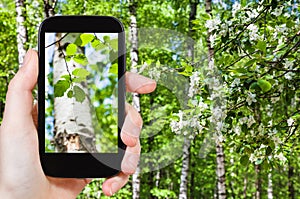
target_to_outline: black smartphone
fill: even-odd
[[[115,175],[121,170],[121,164],[126,147],[120,137],[121,128],[123,124],[125,115],[125,35],[123,26],[120,21],[113,17],[101,16],[56,16],[45,19],[40,26],[39,33],[39,66],[38,89],[38,127],[39,149],[41,164],[45,174],[52,177],[84,178],[107,177]]]

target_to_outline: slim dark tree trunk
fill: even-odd
[[[261,199],[262,187],[262,181],[260,173],[261,171],[261,166],[259,165],[255,165],[256,180],[255,185],[256,191],[255,195],[255,199]]]
[[[293,183],[294,169],[294,167],[290,165],[290,164],[289,162],[288,177],[288,184],[289,198],[291,199],[295,199],[295,191]]]
[[[180,186],[179,197],[180,199],[184,199],[188,198],[188,175],[189,171],[190,153],[190,149],[191,141],[187,136],[184,140],[183,150],[182,165],[180,181]],[[192,21],[196,19],[197,7],[198,3],[190,1],[190,5],[189,22],[189,32],[188,34],[191,39],[194,35],[193,25]],[[194,42],[190,39],[188,41],[188,49],[187,54],[189,59],[193,62],[194,58]]]
[[[57,3],[57,0],[44,0],[44,13],[46,18],[50,17],[55,15],[55,11],[54,10]]]
[[[27,29],[25,25],[26,13],[25,0],[15,0],[16,11],[17,15],[16,17],[17,25],[17,39],[18,53],[18,57],[19,65],[21,68],[23,61],[23,59],[26,53],[26,44],[28,40],[28,38]]]

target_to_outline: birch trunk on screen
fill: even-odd
[[[28,40],[27,29],[24,23],[25,23],[26,10],[25,5],[25,0],[15,0],[16,11],[17,17],[16,15],[17,27],[17,38],[18,56],[19,65],[21,68],[23,61],[24,57],[26,53],[26,48],[25,44],[26,44]]]
[[[138,38],[136,14],[137,5],[137,1],[135,0],[130,0],[129,3],[130,19],[129,36],[130,46],[131,44],[130,50],[131,70],[131,72],[137,73],[138,71],[136,67],[137,67],[138,63]],[[140,169],[138,164],[136,171],[132,176],[132,198],[135,199],[139,199],[140,197]],[[140,98],[138,94],[139,93],[132,93],[132,100],[133,106],[140,114]]]
[[[95,138],[94,129],[92,125],[92,118],[91,114],[90,101],[86,96],[83,102],[78,102],[74,97],[70,98],[65,95],[63,97],[54,97],[54,139],[56,151],[61,152],[96,152],[95,143]],[[62,46],[66,46],[66,42],[74,42],[76,35],[70,34],[62,40],[56,44],[53,62],[53,82],[54,84],[59,80],[62,75],[67,75],[71,74],[74,69],[79,68],[83,68],[83,66],[74,62],[74,63],[69,62],[67,63],[65,59],[65,52]],[[84,91],[87,97],[88,91],[86,83],[75,84],[80,87]],[[56,38],[56,42],[62,37],[61,33],[57,33]]]

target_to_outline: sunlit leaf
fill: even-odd
[[[257,83],[263,92],[267,92],[271,89],[272,85],[271,86],[270,82],[267,81],[262,79],[259,79],[257,82]]]
[[[81,34],[80,36],[81,42],[82,40],[81,46],[84,46],[93,40],[95,37],[93,34],[85,33]]]
[[[77,46],[74,44],[72,43],[68,45],[66,49],[66,54],[69,55],[74,55],[75,54],[77,50]]]
[[[83,54],[76,54],[73,59],[74,59],[74,61],[82,65],[87,65],[88,63],[88,61],[85,55]]]
[[[97,51],[102,49],[106,47],[107,46],[103,44],[100,40],[96,39],[92,41],[91,44],[93,48]]]
[[[83,68],[75,68],[77,69],[73,70],[72,74],[77,77],[86,78],[90,73],[90,72]]]
[[[108,36],[104,36],[103,38],[104,42],[108,43],[110,41],[110,37]]]
[[[113,39],[108,42],[112,49],[116,51],[118,50],[118,39],[116,38],[117,39]]]

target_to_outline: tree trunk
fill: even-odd
[[[219,199],[223,199],[226,198],[226,190],[225,165],[225,156],[223,148],[222,143],[217,140],[219,139],[216,139],[216,158],[217,168],[216,172],[217,178],[217,194]],[[207,34],[207,38],[208,56],[208,60],[210,63],[213,59],[214,55],[214,49],[211,45],[210,36],[211,34],[208,30]],[[212,17],[212,1],[210,0],[205,0],[205,7],[206,13]]]
[[[262,182],[260,174],[261,169],[260,165],[255,165],[256,179],[255,186],[256,190],[255,197],[256,199],[260,199],[261,198],[262,188]]]
[[[25,0],[15,0],[16,11],[17,15],[16,17],[17,25],[17,37],[18,55],[19,67],[21,67],[23,63],[23,59],[26,53],[26,46],[25,46],[28,40],[27,29],[24,23],[25,23],[26,10],[25,5]]]
[[[136,14],[137,5],[137,1],[135,0],[130,0],[129,3],[130,18],[129,37],[130,42],[131,46],[130,50],[131,70],[131,72],[133,72],[137,73],[138,71],[136,67],[137,67],[138,63],[138,38]],[[135,199],[139,199],[140,197],[140,170],[139,165],[138,165],[135,173],[133,174],[132,179],[132,187],[133,191],[132,198]],[[140,114],[140,98],[138,94],[139,93],[132,93],[132,100],[133,106]]]
[[[180,181],[180,187],[179,198],[182,199],[187,199],[187,193],[188,181],[189,163],[190,145],[190,140],[187,138],[184,139],[183,152],[182,165]]]
[[[57,1],[58,0],[51,0],[53,1],[49,0],[44,0],[44,13],[46,18],[50,17],[55,15],[54,9],[56,5]]]
[[[294,167],[290,165],[289,164],[288,175],[288,184],[289,198],[291,199],[295,199],[295,191],[293,183],[294,169]]]
[[[268,199],[273,199],[273,189],[272,174],[270,170],[270,173],[268,175],[268,190],[267,188],[268,195]]]
[[[216,145],[217,167],[217,172],[216,170],[217,175],[218,197],[220,199],[225,199],[226,197],[226,186],[225,181],[226,183],[225,174],[225,155],[224,153],[222,144],[217,142]]]
[[[190,149],[191,141],[187,136],[184,140],[183,150],[182,165],[180,181],[180,187],[179,198],[182,199],[186,199],[188,196],[188,175],[189,171],[190,153]],[[192,63],[194,60],[194,43],[192,39],[191,39],[194,35],[193,25],[192,21],[196,19],[197,9],[197,7],[198,3],[192,2],[190,4],[189,23],[189,33],[188,31],[189,38],[187,48],[187,55],[189,59],[190,59]]]
[[[70,98],[65,95],[63,96],[54,98],[54,138],[55,148],[57,152],[97,152],[95,146],[95,140],[94,129],[92,123],[92,118],[91,113],[90,102],[88,98],[86,97],[82,103],[77,101],[76,101],[74,97]],[[65,52],[62,48],[66,45],[66,42],[74,42],[78,34],[70,34],[62,40],[56,44],[53,62],[53,80],[54,84],[59,80],[62,75],[70,75],[74,69],[78,68],[82,68],[84,66],[74,63],[66,62],[65,57]],[[88,92],[86,83],[74,83],[78,86],[84,91],[86,96],[87,96]],[[61,33],[57,33],[56,38],[57,42],[61,37]]]

